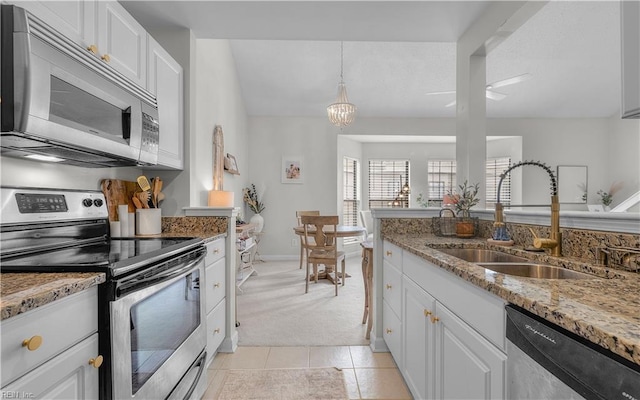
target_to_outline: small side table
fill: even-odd
[[[366,339],[370,339],[370,333],[372,329],[373,319],[372,289],[373,287],[373,243],[369,241],[361,242],[362,252],[362,270],[365,292],[365,299],[363,319],[362,324],[367,323],[366,336],[365,334]]]
[[[256,246],[256,248],[254,256],[254,262],[264,262],[266,261],[261,258],[260,252],[259,245],[262,238],[265,233],[266,232],[263,231],[259,232],[254,232],[254,238]]]

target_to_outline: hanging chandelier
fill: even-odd
[[[355,118],[356,106],[350,103],[349,103],[347,95],[346,86],[343,79],[343,42],[341,42],[341,63],[340,82],[338,86],[338,93],[336,102],[327,107],[328,118],[332,124],[341,127],[347,126],[353,122]]]

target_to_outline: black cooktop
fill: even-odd
[[[14,255],[10,257],[3,257],[0,264],[1,272],[104,272],[110,277],[120,276],[140,269],[152,263],[162,262],[162,259],[186,252],[201,245],[203,239],[197,238],[124,238],[120,239],[109,239],[82,245],[77,245],[65,248],[45,250],[27,255]]]

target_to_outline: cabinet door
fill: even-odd
[[[146,89],[147,57],[147,34],[143,27],[116,1],[98,1],[98,52],[104,60],[108,55],[108,63],[114,68],[142,87]]]
[[[390,308],[387,302],[383,300],[383,315],[382,319],[383,337],[385,342],[398,366],[403,365],[402,358],[402,325],[399,318]]]
[[[207,316],[207,364],[209,364],[217,352],[217,350],[224,339],[226,334],[225,323],[225,317],[226,301],[222,300]]]
[[[99,369],[88,362],[98,356],[98,335],[97,333],[74,346],[2,389],[3,394],[15,394],[14,398],[58,399],[62,400],[83,399],[97,399],[99,395]]]
[[[506,363],[507,356],[438,302],[435,316],[440,320],[435,323],[436,331],[436,349],[437,349],[435,370],[436,384],[436,399],[506,399],[505,385]]]
[[[403,359],[404,365],[400,367],[406,382],[414,397],[418,399],[427,399],[434,398],[435,390],[434,386],[433,367],[435,360],[434,350],[435,340],[435,330],[431,318],[435,314],[436,304],[435,299],[409,279],[404,277],[403,284],[403,300],[404,304],[403,311]]]
[[[84,47],[88,46],[95,43],[96,33],[95,17],[96,13],[95,9],[96,5],[94,0],[54,1],[47,1],[19,0],[9,2],[25,9],[48,24],[67,37]]]
[[[157,96],[160,125],[160,135],[158,163],[154,168],[162,167],[183,170],[184,133],[183,124],[184,119],[183,104],[183,68],[149,35],[148,40],[149,48],[148,67],[148,90]]]

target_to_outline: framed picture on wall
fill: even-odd
[[[237,162],[234,156],[228,153],[227,154],[224,161],[224,169],[228,172],[235,175],[239,175],[239,171],[238,169]]]
[[[281,183],[288,183],[299,184],[304,183],[304,173],[303,158],[300,156],[282,156],[281,175]]]

